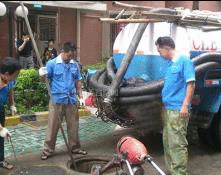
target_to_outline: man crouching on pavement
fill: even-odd
[[[4,139],[9,139],[7,138],[12,136],[11,135],[9,131],[4,127],[5,123],[5,114],[4,107],[6,104],[9,96],[9,102],[11,106],[12,115],[14,115],[16,113],[16,109],[14,103],[13,91],[12,89],[15,85],[15,80],[20,71],[21,67],[19,63],[16,59],[8,57],[1,61],[0,66],[0,167],[4,168],[9,170],[13,168],[14,166],[6,161],[5,162],[4,153]]]
[[[79,125],[79,117],[78,113],[77,104],[78,100],[77,95],[82,99],[81,79],[82,79],[79,66],[76,62],[72,60],[73,53],[76,49],[74,44],[67,42],[63,45],[62,53],[55,58],[49,61],[46,66],[39,69],[39,75],[41,79],[45,77],[49,80],[51,97],[49,104],[49,112],[48,123],[45,140],[41,157],[42,160],[46,160],[50,156],[51,156],[55,149],[57,135],[59,127],[59,114],[62,120],[64,115],[65,117],[67,127],[69,146],[73,153],[78,154],[87,154],[87,152],[83,150],[80,150],[80,142],[78,133]]]

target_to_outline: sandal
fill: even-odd
[[[44,160],[48,159],[49,155],[48,155],[44,152],[42,152],[41,157],[42,160]]]
[[[6,161],[3,161],[0,163],[0,167],[10,170],[14,168],[14,165],[11,164]]]
[[[76,150],[72,150],[73,155],[74,154],[78,154],[87,155],[88,153],[86,151],[78,149],[74,149]]]

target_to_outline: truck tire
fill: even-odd
[[[219,111],[219,112],[215,114],[212,122],[209,128],[207,129],[199,128],[198,130],[198,134],[201,142],[208,145],[212,148],[217,150],[221,150],[221,111]]]
[[[213,142],[211,128],[206,129],[202,128],[199,128],[198,131],[199,138],[201,143],[205,144],[209,146],[213,146]]]
[[[214,115],[214,118],[212,123],[210,127],[211,127],[213,142],[213,143],[215,147],[216,148],[221,150],[221,112],[219,111],[218,113]]]

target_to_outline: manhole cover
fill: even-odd
[[[61,168],[53,166],[43,166],[41,167],[33,167],[23,168],[19,168],[13,172],[14,173],[10,175],[65,175],[65,171]]]

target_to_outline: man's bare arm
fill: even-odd
[[[82,91],[82,85],[81,80],[77,80],[77,93],[79,97],[79,98],[83,98]]]
[[[18,51],[22,51],[24,48],[29,39],[25,39],[23,43],[19,48],[18,46]]]
[[[192,82],[188,82],[186,89],[186,95],[184,100],[180,111],[181,117],[188,117],[189,115],[189,110],[188,112],[189,108],[189,104],[190,105],[194,94],[195,88],[195,81],[190,81]]]
[[[10,106],[15,105],[14,98],[14,91],[12,89],[9,93],[9,104]]]

